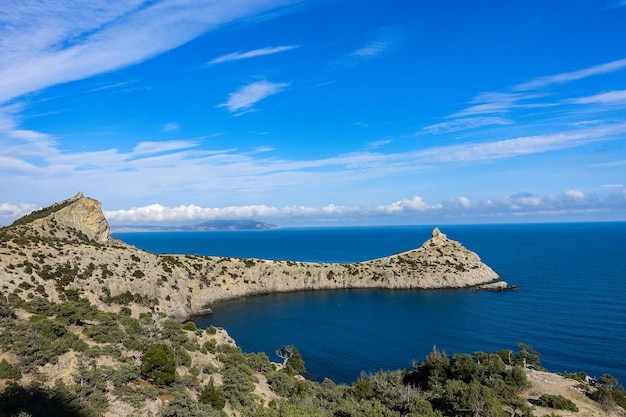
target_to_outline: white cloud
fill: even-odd
[[[575,99],[571,100],[572,103],[577,104],[626,104],[626,90],[615,90],[594,95]]]
[[[297,46],[289,45],[291,46],[287,46],[269,47],[257,49],[245,52],[238,52],[230,53],[223,55],[208,62],[210,65],[227,62],[268,55],[272,55],[278,53],[291,50],[297,48]]]
[[[479,94],[469,102],[470,106],[449,116],[449,118],[465,117],[470,116],[474,117],[480,115],[490,115],[508,113],[516,109],[528,109],[554,106],[554,103],[544,102],[537,102],[536,99],[544,97],[544,95],[537,93],[517,92],[513,93],[507,92],[491,92]],[[492,117],[495,122],[498,116],[486,116],[485,121]],[[482,118],[476,118],[479,122]]]
[[[577,190],[569,190],[565,192],[565,196],[569,197],[569,198],[577,200],[581,200],[585,198],[585,195],[583,191]]]
[[[79,5],[69,0],[24,2],[17,0],[6,0],[0,10],[0,103],[60,83],[81,79],[138,63],[156,55],[179,46],[204,33],[225,23],[268,11],[298,0],[209,0],[190,2],[171,0],[112,2],[104,0],[84,2]]]
[[[386,139],[388,140],[380,140],[372,142],[373,143],[368,144],[367,148],[370,149],[377,149],[389,144],[392,143],[392,140],[390,140]]]
[[[511,120],[501,117],[466,117],[435,124],[427,126],[422,129],[424,133],[435,134],[441,134],[454,132],[463,130],[474,129],[480,127],[495,125],[499,126],[513,124]]]
[[[509,207],[513,209],[518,209],[522,207],[537,207],[541,205],[542,201],[539,197],[532,195],[528,193],[521,193],[510,197],[505,200]]]
[[[167,123],[162,126],[162,130],[165,132],[174,132],[180,130],[180,125],[176,124],[178,123]]]
[[[405,155],[407,159],[411,156],[414,162],[449,162],[494,160],[541,153],[582,146],[590,143],[614,139],[626,133],[626,123],[619,123],[611,125],[596,126],[588,128],[576,129],[563,131],[552,134],[514,138],[482,143],[468,143],[430,148]]]
[[[461,196],[458,199],[460,205],[465,208],[469,208],[471,206],[471,202],[467,197]]]
[[[28,214],[38,208],[33,204],[26,203],[17,205],[9,203],[0,203],[0,218],[5,217],[9,218],[16,219]]]
[[[264,80],[245,85],[241,87],[236,91],[230,94],[226,102],[218,105],[218,107],[226,107],[230,113],[248,109],[261,100],[282,91],[291,84],[287,83],[274,83]]]
[[[571,109],[567,105],[576,104],[585,105],[618,105],[626,104],[626,90],[618,90],[605,92],[585,97],[575,98],[559,98],[560,90],[546,88],[564,84],[589,77],[609,73],[626,69],[626,58],[574,71],[543,77],[539,77],[513,87],[511,91],[499,92],[487,92],[478,94],[469,102],[469,106],[447,117],[452,121],[432,125],[425,128],[426,133],[447,133],[491,124],[490,120],[496,124],[502,125],[513,121],[511,114],[525,110],[552,109],[553,118],[557,111],[566,116]],[[594,111],[595,107],[591,106],[589,110]],[[508,119],[500,118],[506,114]]]
[[[514,89],[516,91],[523,91],[532,90],[548,86],[554,84],[561,84],[582,79],[589,77],[608,73],[621,70],[626,68],[626,58],[570,72],[567,72],[549,76],[539,77],[525,83],[517,85]]]
[[[136,207],[126,210],[105,211],[105,215],[110,222],[121,223],[178,222],[199,221],[213,219],[264,219],[269,217],[307,215],[320,210],[296,206],[277,208],[264,205],[234,206],[219,208],[202,207],[195,205],[182,205],[175,207],[168,207],[158,204],[151,204],[151,205],[140,207]]]
[[[421,196],[415,196],[387,204],[374,207],[364,207],[329,204],[320,208],[316,207],[298,206],[273,207],[264,205],[232,206],[219,208],[203,207],[195,205],[182,205],[175,207],[168,207],[158,204],[124,210],[105,211],[107,219],[116,224],[196,222],[213,219],[246,219],[269,220],[277,222],[299,220],[309,222],[340,222],[344,220],[381,218],[391,220],[415,222],[416,217],[430,222],[448,218],[492,219],[496,218],[509,219],[513,216],[561,216],[566,214],[599,213],[611,211],[626,212],[626,191],[621,189],[615,194],[610,194],[603,199],[587,196],[584,192],[577,190],[569,190],[558,196],[550,195],[538,196],[525,192],[502,198],[491,198],[474,204],[465,196],[456,197],[440,203],[428,204]]]
[[[186,140],[175,140],[173,141],[162,141],[158,142],[152,141],[140,142],[135,146],[133,150],[133,154],[138,155],[152,154],[176,151],[182,149],[186,149],[198,146],[198,142],[194,141]]]
[[[410,199],[405,199],[386,205],[378,206],[377,211],[388,213],[394,213],[408,211],[426,211],[429,207],[423,200],[420,196],[415,196]]]
[[[375,57],[379,55],[385,51],[389,47],[388,43],[383,41],[377,40],[367,45],[352,52],[349,56],[360,58],[364,58]]]
[[[400,38],[399,33],[393,28],[381,28],[376,35],[375,39],[337,59],[329,63],[329,68],[335,71],[342,71],[356,66],[364,61],[379,57],[393,48]]]

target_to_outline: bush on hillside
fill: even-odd
[[[563,410],[573,411],[577,412],[578,410],[577,406],[570,400],[558,394],[554,395],[550,394],[543,394],[539,399],[537,403],[540,406],[546,407]]]
[[[174,382],[176,378],[176,365],[174,353],[170,347],[164,344],[154,344],[148,348],[141,358],[140,372],[142,376],[152,380],[156,385],[168,385]]]

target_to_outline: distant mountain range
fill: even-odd
[[[267,230],[280,228],[278,225],[270,224],[253,220],[246,219],[242,220],[212,220],[193,225],[179,225],[175,226],[155,225],[141,225],[115,226],[111,227],[113,232],[150,231],[213,231],[236,230]]]

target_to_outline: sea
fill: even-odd
[[[505,348],[517,353],[519,342],[529,345],[539,352],[543,366],[553,372],[584,372],[598,378],[607,373],[626,384],[626,222],[486,225],[453,225],[440,227],[441,231],[476,253],[508,283],[517,286],[517,290],[497,292],[468,289],[432,290],[350,290],[306,291],[255,296],[220,302],[211,306],[215,313],[193,319],[199,327],[224,327],[245,352],[265,352],[272,361],[281,361],[274,352],[283,345],[294,344],[301,353],[310,378],[318,380],[328,378],[338,383],[351,383],[362,373],[411,368],[414,361],[423,360],[434,347],[451,355],[455,353],[494,352]],[[419,247],[431,236],[432,226],[289,228],[258,231],[237,231],[117,233],[116,237],[141,249],[164,254],[189,254],[282,260],[344,263],[357,262],[387,256]]]

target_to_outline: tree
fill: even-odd
[[[602,385],[604,385],[612,389],[619,389],[620,387],[619,381],[612,375],[610,374],[604,374],[599,380],[598,382]]]
[[[518,351],[517,357],[525,361],[525,363],[529,363],[539,370],[544,370],[539,359],[540,354],[536,350],[530,346],[526,344],[522,343],[518,343],[519,353]]]
[[[405,378],[405,382],[419,387],[434,390],[440,390],[450,376],[450,361],[445,352],[441,351],[434,345],[432,350],[423,362],[414,362],[412,372]]]
[[[283,359],[283,366],[286,366],[289,360],[293,355],[295,348],[296,350],[295,346],[291,345],[285,345],[280,348],[276,350],[276,355]]]
[[[300,374],[306,371],[304,363],[300,353],[297,348],[293,345],[284,345],[275,352],[283,361],[283,365],[288,372],[295,374]]]
[[[164,344],[154,344],[148,348],[142,357],[140,369],[142,375],[153,380],[154,383],[158,385],[168,385],[175,381],[176,370],[176,366],[174,353],[170,347]]]

